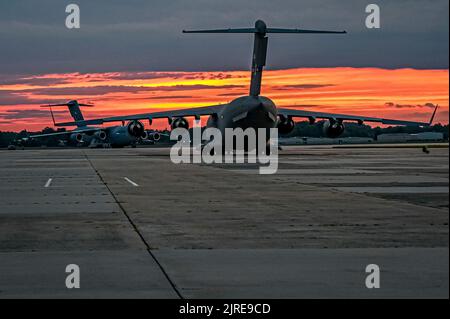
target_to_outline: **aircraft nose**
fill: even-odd
[[[247,113],[245,117],[244,124],[245,122],[247,127],[263,128],[274,127],[276,120],[276,116],[272,114],[268,108],[262,103],[260,103]]]
[[[257,107],[258,112],[263,113],[268,120],[272,122],[277,122],[277,118],[276,114],[273,114],[273,110],[272,109],[269,105],[265,105],[265,104],[261,102]]]

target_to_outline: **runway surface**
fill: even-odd
[[[0,298],[100,297],[125,298],[258,298],[433,297],[448,298],[448,278],[449,208],[448,204],[449,170],[448,148],[431,148],[428,155],[419,148],[391,147],[387,148],[312,146],[285,147],[280,153],[278,174],[259,175],[254,164],[171,164],[167,148],[107,149],[49,149],[0,151],[0,199]],[[76,263],[81,269],[81,289],[66,289],[65,266]],[[376,263],[381,269],[381,289],[367,289],[365,267]]]

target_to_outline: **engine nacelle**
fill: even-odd
[[[144,131],[143,135],[142,133],[141,139],[145,140],[149,139],[149,135],[147,131]]]
[[[79,133],[74,133],[70,135],[70,140],[72,140],[74,142],[82,143],[83,141],[83,134]]]
[[[140,121],[134,120],[132,121],[130,121],[127,126],[127,130],[130,135],[135,137],[138,138],[142,138],[144,137],[146,133],[144,125]]]
[[[104,141],[107,139],[107,135],[105,131],[98,131],[94,133],[94,136],[99,139],[99,140]]]
[[[179,117],[177,118],[173,118],[171,124],[171,129],[173,130],[177,128],[182,128],[189,129],[189,122],[183,117]]]
[[[146,138],[150,141],[154,141],[155,142],[159,141],[161,137],[160,133],[156,132],[147,132],[148,134],[148,138]]]
[[[278,124],[277,126],[279,133],[283,135],[291,133],[294,129],[295,128],[295,124],[291,117],[279,116]]]
[[[324,122],[323,127],[323,131],[326,136],[330,138],[336,138],[340,136],[344,133],[345,129],[345,127],[342,121],[336,120],[328,120]]]

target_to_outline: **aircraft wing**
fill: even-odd
[[[374,122],[389,125],[417,126],[430,126],[433,121],[438,107],[436,107],[429,122],[419,122],[399,120],[381,118],[373,117],[359,116],[340,114],[307,111],[283,108],[278,108],[278,114],[283,115],[287,117],[296,117],[307,118],[311,120],[320,119],[330,119],[351,121],[355,121],[360,123],[369,122]]]
[[[57,123],[56,126],[92,125],[98,125],[109,122],[116,122],[138,120],[149,120],[161,118],[166,118],[181,117],[210,115],[218,113],[229,104],[220,104],[222,105],[217,105],[195,108],[191,108],[140,114],[120,116],[88,120],[73,122]],[[438,107],[436,107],[429,122],[418,122],[371,117],[350,115],[299,110],[284,108],[278,108],[278,114],[288,117],[298,117],[312,119],[334,119],[339,120],[354,121],[362,123],[365,122],[374,122],[382,124],[391,125],[418,126],[430,126],[432,123]],[[82,132],[82,130],[78,130],[75,132]]]
[[[56,126],[63,126],[86,125],[98,125],[109,122],[116,122],[138,120],[149,120],[161,118],[167,118],[180,117],[193,116],[197,117],[200,116],[216,114],[222,110],[228,104],[223,104],[217,105],[203,107],[182,109],[149,113],[138,114],[134,115],[119,116],[106,118],[87,120],[82,121],[61,123],[57,123]]]
[[[29,137],[32,138],[41,138],[54,136],[58,136],[69,135],[75,133],[75,134],[80,133],[86,133],[95,132],[101,130],[101,128],[88,128],[86,129],[82,129],[70,131],[58,132],[45,134],[33,135]]]

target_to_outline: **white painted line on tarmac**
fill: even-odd
[[[138,187],[139,185],[128,178],[126,177],[123,178],[129,183],[135,187]]]
[[[47,188],[51,185],[52,181],[52,177],[51,179],[50,177],[44,186],[46,188]]]

